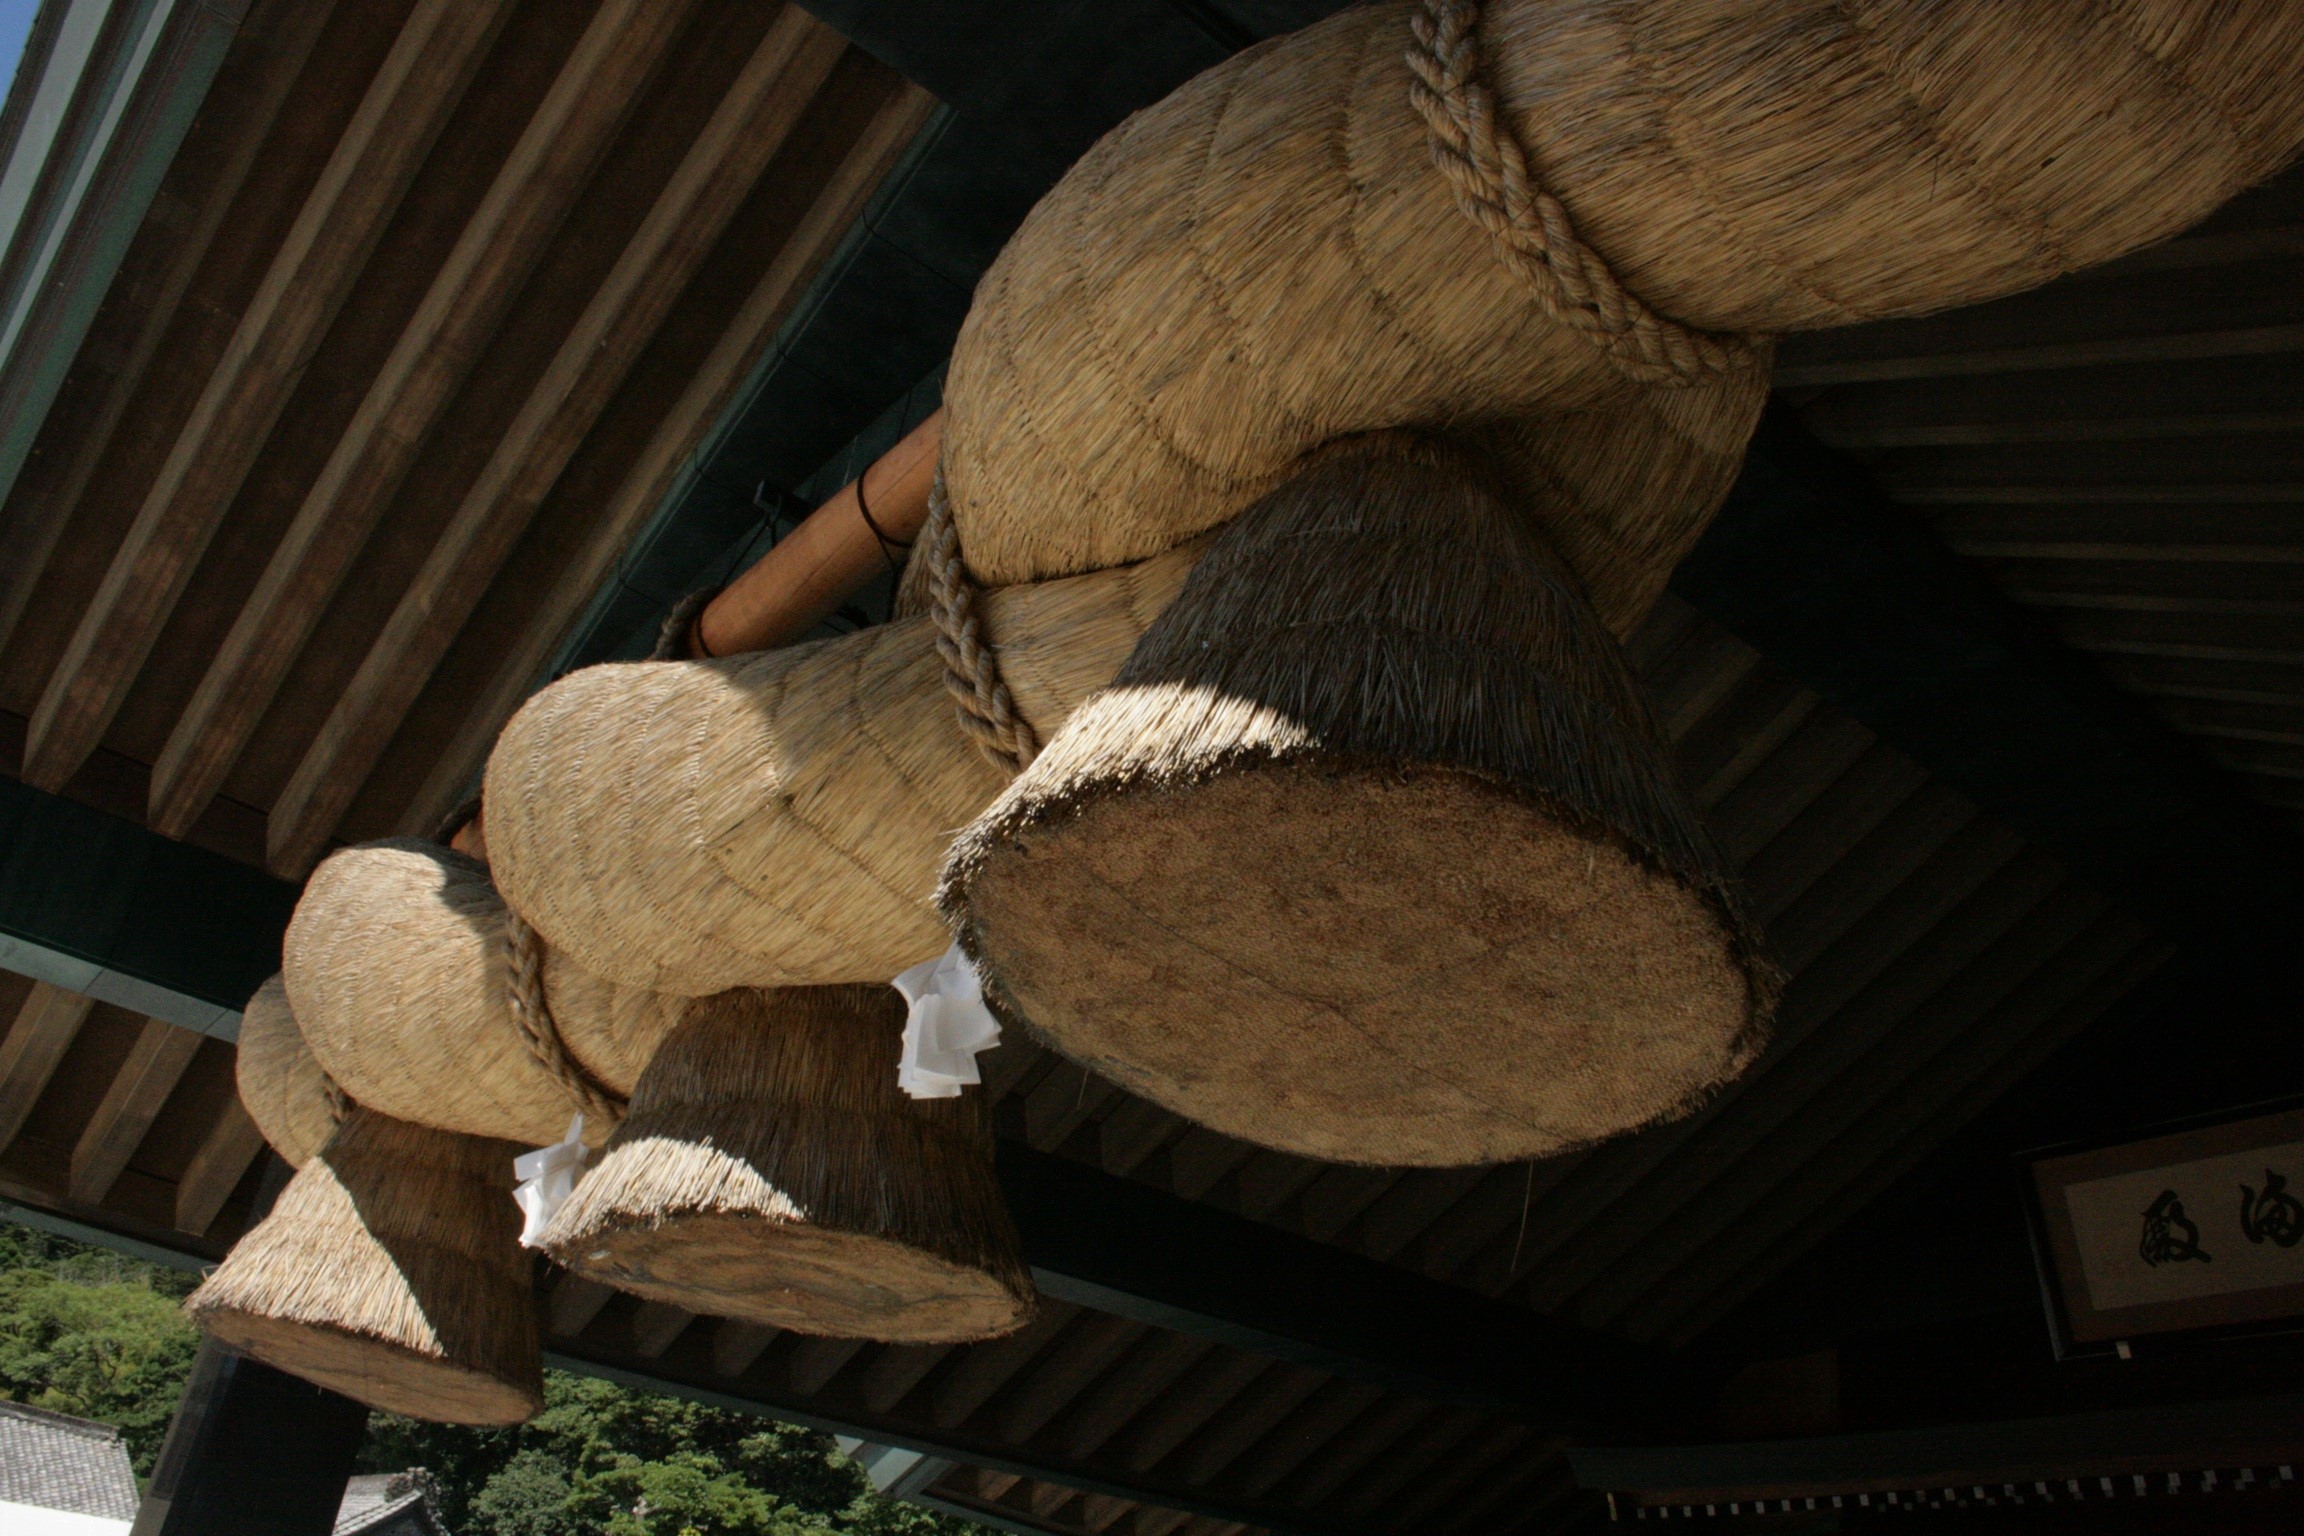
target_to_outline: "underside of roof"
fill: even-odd
[[[1629,646],[1690,793],[1745,882],[1789,983],[1774,1042],[1751,1072],[1688,1118],[1537,1163],[1449,1170],[1342,1167],[1260,1149],[1196,1126],[1022,1040],[986,1058],[1008,1187],[1046,1300],[1028,1330],[987,1344],[921,1347],[786,1335],[543,1274],[549,1350],[564,1364],[788,1415],[941,1458],[922,1497],[1018,1528],[1121,1535],[1562,1531],[1609,1517],[1566,1454],[1597,1436],[1706,1438],[1724,1385],[1756,1360],[1837,1350],[1844,1428],[1964,1414],[1979,1380],[2041,1412],[2206,1390],[2194,1379],[2048,1371],[2005,1156],[2023,1145],[2291,1089],[2304,737],[2304,172],[2292,171],[2166,246],[1994,305],[1789,341],[1753,460],[1719,524]],[[719,579],[928,412],[973,283],[1039,192],[1106,126],[1244,44],[1333,10],[1317,0],[1127,0],[1100,7],[643,0],[255,0],[131,228],[0,510],[0,1016],[0,1198],[80,1231],[212,1262],[252,1220],[270,1159],[232,1088],[231,1013],[270,967],[294,884],[331,845],[433,827],[466,794],[500,723],[554,668],[643,645],[673,598]],[[1098,1208],[1147,1211],[1179,1236],[1169,1264],[1077,1236]],[[2304,1353],[2268,1343],[2251,1388],[2304,1383]],[[1283,1306],[1239,1270],[1249,1252],[1305,1283]],[[1539,1338],[1592,1368],[1547,1376]]]

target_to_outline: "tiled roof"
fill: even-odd
[[[114,1427],[26,1405],[0,1402],[0,1501],[118,1520],[134,1520],[140,1500],[128,1453]]]
[[[355,1476],[348,1481],[332,1536],[449,1536],[429,1507],[425,1483],[413,1472]]]

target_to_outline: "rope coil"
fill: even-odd
[[[1692,330],[1655,313],[1623,287],[1604,259],[1579,239],[1565,206],[1530,179],[1526,155],[1480,77],[1477,0],[1426,0],[1411,24],[1417,44],[1405,56],[1415,79],[1409,87],[1412,103],[1427,127],[1432,160],[1449,182],[1460,212],[1488,233],[1502,260],[1525,282],[1546,314],[1595,338],[1612,361],[1630,377],[1649,383],[1688,382],[1753,365],[1759,353],[1749,339]]]
[[[506,965],[506,992],[511,1020],[534,1060],[553,1078],[579,1110],[609,1127],[622,1122],[626,1103],[593,1081],[569,1053],[554,1023],[546,1000],[543,977],[544,944],[541,936],[520,914],[507,908],[503,946]]]
[[[692,592],[680,599],[668,613],[660,628],[658,638],[647,659],[651,661],[689,660],[695,655],[710,656],[703,646],[698,626],[704,611],[724,588],[715,586]]]
[[[956,702],[962,727],[986,757],[1007,772],[1020,773],[1037,755],[1040,745],[1031,725],[1015,708],[1013,697],[1002,678],[997,653],[984,639],[977,608],[977,589],[965,565],[941,465],[931,484],[928,518],[919,540],[946,686]]]

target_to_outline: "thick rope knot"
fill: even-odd
[[[1036,756],[1040,745],[1031,725],[1015,708],[1013,698],[1001,676],[997,654],[984,638],[977,610],[977,590],[962,558],[956,526],[940,466],[932,482],[927,521],[916,550],[923,562],[946,686],[956,701],[962,728],[991,761],[1009,773],[1021,772]]]
[[[550,1013],[545,994],[543,974],[544,944],[540,934],[517,912],[507,909],[503,946],[506,965],[506,990],[511,1020],[534,1060],[551,1076],[583,1114],[611,1127],[621,1122],[626,1108],[625,1101],[595,1082],[570,1055]]]
[[[1603,258],[1580,240],[1564,205],[1530,179],[1526,155],[1480,77],[1477,0],[1427,0],[1411,22],[1416,42],[1405,57],[1413,74],[1410,99],[1426,125],[1432,158],[1449,183],[1461,213],[1488,233],[1502,260],[1525,281],[1545,313],[1592,336],[1625,374],[1647,383],[1687,382],[1754,365],[1760,353],[1750,341],[1692,330],[1655,313],[1622,286]]]

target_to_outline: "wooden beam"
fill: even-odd
[[[85,349],[75,368],[101,367],[105,383],[94,409],[74,424],[73,457],[52,490],[14,503],[0,535],[0,649],[4,649],[24,613],[97,468],[109,454],[115,434],[161,342],[176,321],[183,296],[254,163],[284,101],[333,10],[334,0],[265,6],[249,18],[236,47],[250,50],[255,104],[213,179],[201,186],[193,224],[152,252],[154,297],[133,339],[116,359],[94,357]],[[133,251],[117,282],[135,282],[146,255]]]
[[[1058,1510],[1078,1497],[1077,1491],[1063,1484],[1039,1480],[1033,1484],[1026,1497],[1026,1504],[1033,1515],[1044,1520],[1053,1518]]]
[[[1049,1316],[1061,1301],[1435,1401],[1476,1405],[1530,1421],[1586,1430],[1611,1421],[1655,1421],[1682,1408],[1683,1368],[1659,1355],[1195,1202],[1190,1202],[1008,1140],[997,1148],[1000,1177]],[[960,1387],[967,1367],[945,1378],[938,1395],[937,1421],[956,1426],[982,1401]],[[1019,1333],[1019,1348],[1040,1347]]]
[[[632,1315],[630,1322],[633,1344],[637,1353],[647,1358],[659,1358],[695,1319],[695,1314],[670,1303],[650,1300],[642,1302]]]
[[[2073,368],[2111,364],[2157,365],[2188,360],[2283,353],[2304,349],[2304,325],[2286,324],[2222,329],[2170,335],[1963,349],[1901,356],[1840,359],[1795,357],[1778,365],[1773,382],[1782,390],[1855,383]]]
[[[715,1375],[730,1378],[741,1377],[782,1331],[776,1326],[727,1318],[720,1322],[714,1333],[711,1348],[711,1364]]]
[[[2115,918],[2100,923],[2055,964],[2036,974],[1980,1026],[1994,1057],[1975,1050],[1940,1054],[1883,1108],[1843,1132],[1826,1156],[1813,1160],[1793,1188],[1776,1192],[1702,1258],[1702,1274],[1681,1270],[1643,1304],[1636,1326],[1642,1334],[1675,1349],[1684,1346],[1883,1194],[2086,1027],[2128,995],[2168,958],[2169,951]]]
[[[2126,481],[2095,485],[2060,485],[2012,483],[1959,486],[1908,487],[1897,491],[1892,499],[1901,506],[1998,507],[2148,507],[2257,506],[2287,508],[2304,502],[2304,481],[2256,481],[2149,483]]]
[[[572,1337],[582,1332],[617,1293],[612,1287],[563,1271],[551,1291],[546,1306],[548,1332],[555,1337]]]
[[[135,1152],[206,1037],[156,1019],[147,1021],[72,1153],[68,1190],[72,1199],[86,1205],[101,1204]]]
[[[826,1337],[801,1338],[789,1361],[790,1380],[793,1390],[805,1396],[812,1396],[823,1389],[864,1347],[866,1341]]]
[[[995,1432],[1004,1440],[1021,1444],[1031,1440],[1148,1331],[1145,1325],[1132,1319],[1087,1311],[1057,1344],[1034,1361],[1028,1375],[1002,1396],[995,1413]]]
[[[928,117],[935,101],[909,84],[877,114],[849,152],[656,430],[570,566],[548,591],[440,757],[401,823],[403,830],[426,832],[451,810],[477,776],[502,725],[539,681],[563,637],[674,487],[695,451],[734,398],[786,318]]]
[[[177,1230],[196,1237],[206,1235],[230,1194],[265,1147],[264,1138],[236,1095],[226,1101],[218,1121],[186,1167],[178,1183],[173,1222]]]
[[[2304,563],[2304,544],[2143,543],[2086,542],[2075,540],[2014,540],[1953,537],[1945,541],[1955,553],[1978,558],[2010,560],[2109,561],[2163,563],[2260,564],[2287,565]]]
[[[303,501],[154,765],[150,791],[151,825],[168,836],[184,836],[220,788],[314,627],[437,423],[629,114],[694,5],[692,0],[610,0],[596,13],[467,224]]]
[[[2103,898],[2070,881],[2044,900],[2024,882],[2009,879],[1968,905],[1992,909],[1979,922],[1964,910],[1971,932],[1933,940],[1919,957],[1793,1052],[1732,1115],[1719,1119],[1654,1172],[1627,1207],[1643,1208],[1643,1218],[1601,1225],[1590,1253],[1580,1249],[1556,1272],[1537,1276],[1524,1292],[1532,1305],[1551,1306],[1601,1327],[1638,1304],[1673,1268],[1704,1263],[1720,1239],[1770,1193],[1802,1184],[1795,1175],[1804,1160],[1853,1123],[1891,1110],[1933,1060],[1953,1063],[1970,1054],[1960,1043],[1965,1033],[1989,1017],[1995,1030],[2013,1030],[2002,1003],[2056,963],[2104,909]],[[2036,866],[2026,876],[2062,880],[2061,872]]]
[[[457,104],[514,0],[418,0],[246,311],[49,681],[30,723],[22,778],[45,789],[60,789],[99,744],[310,360],[439,130]]]
[[[1079,1314],[1077,1306],[1044,1297],[1032,1319],[1016,1332],[972,1346],[938,1383],[927,1409],[928,1420],[941,1429],[953,1430],[970,1419],[988,1398],[1025,1366]]]
[[[956,1346],[898,1344],[888,1346],[864,1369],[857,1384],[858,1395],[868,1409],[876,1413],[886,1413],[895,1408]]]
[[[847,47],[844,39],[793,4],[779,14],[575,324],[446,527],[272,809],[268,831],[270,867],[302,874],[318,858],[337,823],[451,642],[590,428]]]
[[[279,970],[281,938],[297,897],[296,888],[212,851],[159,836],[133,822],[0,776],[0,937],[21,940],[223,1009],[239,1010],[263,979]],[[185,1022],[208,1028],[216,1017],[186,1012]]]
[[[4,1042],[0,1042],[0,1150],[15,1140],[92,1008],[93,999],[37,981],[19,1010]]]
[[[2293,433],[2304,428],[2304,410],[2181,413],[2144,416],[2013,421],[1989,419],[1871,425],[1838,424],[1817,427],[1820,436],[1839,447],[1852,450],[1903,448],[1964,447],[2051,443],[2128,442],[2151,438],[2190,438],[2234,434]]]
[[[2210,1468],[2276,1467],[2304,1456],[2304,1395],[2291,1395],[2165,1405],[1991,1423],[1936,1426],[1804,1439],[1638,1448],[1571,1447],[1567,1453],[1582,1486],[1631,1495],[1645,1505],[1694,1504],[1914,1490],[2050,1482],[2060,1490],[2067,1480],[2176,1471],[2188,1475]]]
[[[2038,625],[1883,496],[1862,471],[1812,438],[1782,408],[1770,408],[1723,511],[1673,577],[1675,592],[1994,815],[2021,829],[2083,878],[2160,929],[2227,958],[2235,983],[2285,1000],[2304,965],[2292,937],[2304,914],[2304,883],[2276,852],[2286,837],[2138,700],[2121,694],[2093,666],[2040,635]],[[2140,603],[2142,599],[2046,594],[2061,604]],[[2199,599],[2164,599],[2169,611],[2202,612]],[[2296,604],[2250,604],[2284,614]]]

